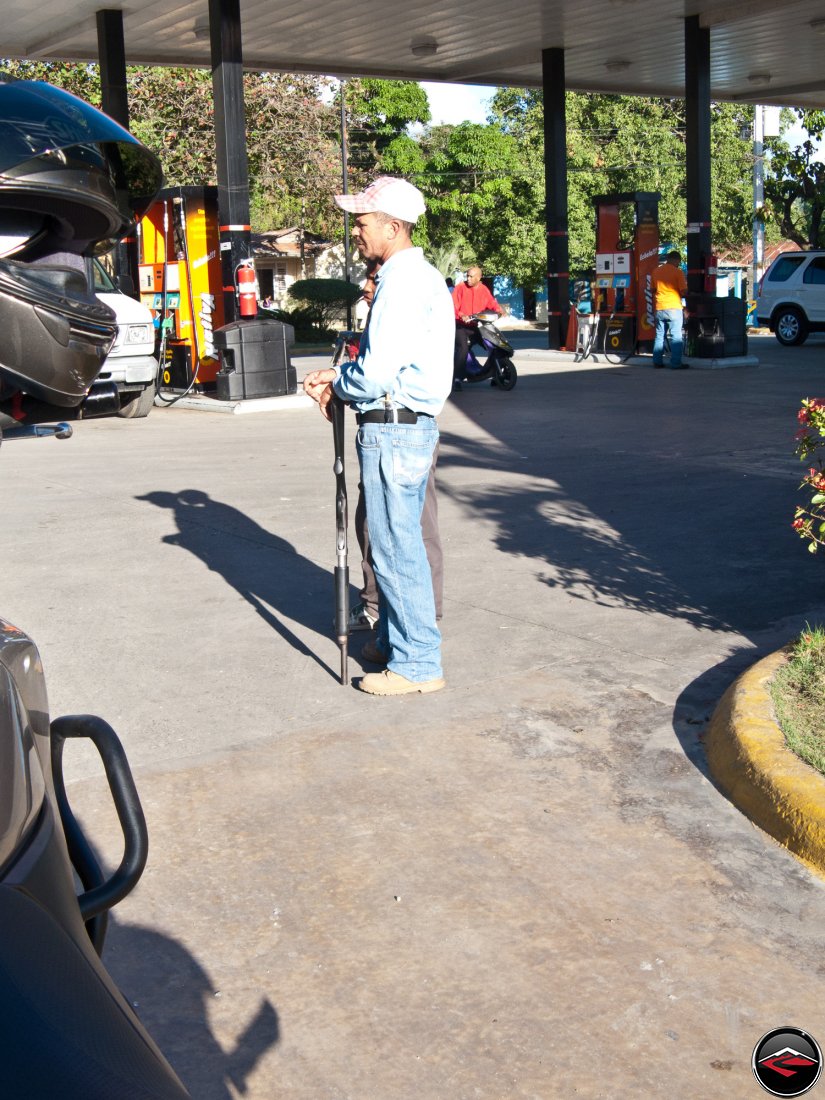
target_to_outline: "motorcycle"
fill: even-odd
[[[146,824],[126,756],[116,733],[103,719],[90,715],[65,715],[50,722],[45,680],[38,649],[26,633],[0,617],[0,804],[4,809],[0,832],[0,975],[4,1095],[42,1100],[59,1096],[67,1100],[109,1100],[113,1097],[142,1097],[146,1100],[185,1100],[189,1095],[99,960],[107,928],[108,911],[134,888],[144,869],[148,847]],[[102,759],[124,840],[123,856],[116,871],[106,878],[70,806],[63,777],[63,750],[67,739],[89,739]],[[4,417],[3,450],[12,439],[52,436],[65,440],[73,434],[69,423],[10,426]]]
[[[473,315],[470,319],[475,324],[462,373],[456,376],[456,382],[476,383],[489,379],[492,385],[504,390],[511,390],[517,383],[517,371],[512,359],[514,349],[504,337],[495,323],[498,315],[492,311],[485,311]],[[474,345],[480,345],[487,354],[486,361],[480,362],[473,350]]]
[[[33,1100],[185,1100],[189,1095],[100,961],[109,910],[133,889],[144,869],[148,846],[146,825],[125,753],[114,731],[103,719],[87,714],[50,718],[42,662],[33,640],[23,631],[0,617],[0,928],[0,1058],[3,1096]],[[97,377],[118,331],[115,313],[95,296],[86,259],[126,236],[161,184],[160,161],[114,121],[68,93],[41,82],[0,82],[0,116],[4,138],[0,151],[0,178],[5,202],[0,248],[0,323],[5,339],[0,349],[0,442],[48,436],[66,439],[73,433],[69,423],[44,424],[48,409],[77,409]],[[100,753],[124,839],[123,856],[115,873],[106,877],[70,806],[63,777],[63,749],[67,739],[88,738]],[[8,530],[14,531],[14,519],[4,515]]]

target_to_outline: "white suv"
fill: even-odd
[[[758,324],[768,326],[782,345],[801,345],[811,332],[825,331],[825,251],[783,252],[773,261],[761,281],[756,306]]]
[[[147,417],[153,405],[159,363],[154,356],[155,333],[151,311],[142,303],[122,293],[96,258],[92,263],[95,295],[113,310],[117,320],[117,335],[96,382],[113,382],[117,387],[120,400],[120,417]]]

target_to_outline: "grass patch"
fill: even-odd
[[[777,720],[789,747],[794,753],[825,775],[825,627],[807,627],[792,645],[788,663],[775,674],[770,687]]]

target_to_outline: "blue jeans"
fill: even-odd
[[[671,359],[670,367],[677,367],[681,366],[683,343],[682,333],[683,325],[683,311],[679,309],[657,310],[655,316],[655,336],[653,350],[653,361],[655,366],[663,366],[665,332],[667,328],[670,345]]]
[[[356,438],[366,507],[374,569],[381,595],[377,643],[389,656],[388,669],[414,682],[423,682],[441,677],[441,636],[437,626],[431,574],[422,536],[421,517],[433,453],[438,439],[438,430],[434,420],[423,418],[416,425],[371,423],[361,425]]]

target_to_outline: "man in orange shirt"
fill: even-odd
[[[666,330],[669,337],[671,356],[670,365],[672,369],[681,369],[686,366],[682,362],[682,352],[683,344],[682,333],[684,321],[682,299],[687,294],[687,280],[681,269],[681,254],[675,250],[668,253],[664,263],[655,270],[651,280],[654,297],[655,325],[655,336],[653,350],[653,365],[657,368],[664,367],[663,356]]]
[[[460,380],[463,376],[469,348],[473,340],[476,325],[471,320],[472,315],[482,311],[492,311],[500,316],[504,312],[487,287],[481,282],[482,272],[480,266],[474,265],[467,269],[464,282],[457,285],[453,292],[453,302],[456,319],[456,330],[454,372],[454,388],[461,389]]]

